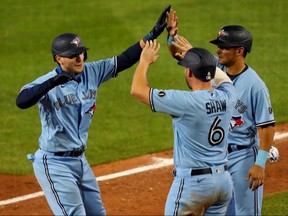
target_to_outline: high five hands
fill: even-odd
[[[142,51],[140,58],[140,62],[146,63],[147,64],[151,64],[157,60],[159,56],[158,53],[160,49],[160,43],[157,43],[156,39],[152,40],[146,42],[144,49]]]

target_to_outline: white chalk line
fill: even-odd
[[[278,140],[283,139],[287,137],[288,137],[288,132],[282,133],[276,132],[274,138],[274,140]]]
[[[143,172],[161,168],[168,166],[173,165],[173,159],[169,159],[161,158],[154,157],[153,160],[155,160],[155,163],[150,165],[143,166],[115,173],[102,176],[96,178],[99,182],[113,179],[121,177],[135,174]],[[1,201],[0,202],[0,206],[8,205],[11,204],[39,197],[44,195],[45,194],[41,191],[30,194],[17,197]],[[277,132],[276,134],[275,132],[274,140],[279,140],[288,137],[288,132],[284,133],[281,133]]]
[[[96,178],[98,182],[103,181],[109,180],[121,177],[139,173],[152,170],[161,168],[172,165],[173,163],[173,159],[169,159],[159,158],[153,157],[152,159],[155,161],[154,164],[139,167],[128,170],[123,171],[98,177],[96,177]],[[7,205],[23,201],[30,199],[36,198],[44,195],[45,194],[41,191],[13,198],[1,201],[0,202],[0,206]]]

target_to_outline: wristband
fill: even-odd
[[[167,39],[167,44],[171,46],[173,41],[174,41],[174,36],[170,36],[169,34],[169,37]]]
[[[152,35],[150,31],[143,39],[144,43],[146,43],[146,41],[155,39],[153,35]]]
[[[259,150],[258,153],[255,164],[264,168],[266,163],[267,158],[269,153],[263,150]]]

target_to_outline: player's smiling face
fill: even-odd
[[[234,65],[237,60],[238,57],[244,55],[240,51],[245,48],[241,47],[234,47],[226,48],[219,46],[218,46],[217,50],[216,54],[217,53],[219,61],[219,63],[226,66],[227,67]]]
[[[226,66],[230,66],[234,64],[236,59],[235,60],[236,54],[236,48],[226,48],[220,47],[218,46],[217,50],[216,54],[217,53],[219,61],[219,63]]]
[[[59,63],[63,71],[71,72],[77,74],[81,73],[83,71],[84,67],[84,52],[82,52],[82,53],[74,55],[69,57],[65,57],[57,56],[56,57],[57,62]]]

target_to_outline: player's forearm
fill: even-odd
[[[118,73],[127,69],[134,65],[139,59],[142,51],[143,45],[141,42],[142,40],[141,41],[136,43],[128,48],[123,52],[119,55],[117,57],[117,73]]]
[[[258,133],[260,141],[260,147],[256,158],[255,165],[257,165],[263,168],[265,167],[268,155],[274,138],[275,129],[274,126],[267,126],[269,127],[262,128],[258,128]]]
[[[260,140],[260,148],[258,148],[267,152],[269,152],[270,149],[274,139],[275,129],[275,127],[273,126],[267,126],[269,127],[262,128],[258,128],[258,132]]]
[[[139,100],[144,103],[148,105],[150,104],[149,97],[150,87],[148,83],[147,77],[147,73],[149,65],[148,63],[140,62],[137,67],[134,74],[132,82],[131,91],[131,95]]]
[[[42,97],[51,89],[55,86],[53,83],[52,79],[50,79],[40,84],[33,87],[22,90],[17,97],[16,102],[16,104],[19,108],[24,109],[28,108],[36,104],[39,100]]]

